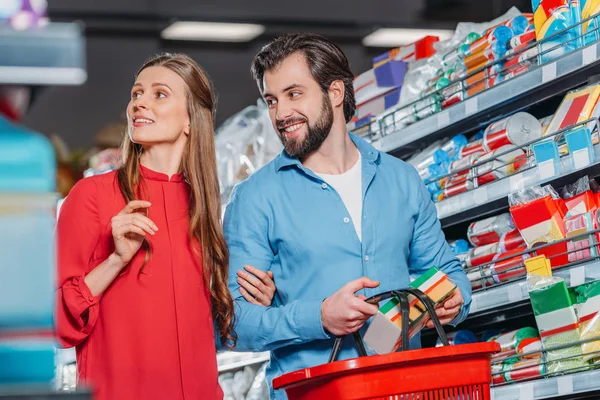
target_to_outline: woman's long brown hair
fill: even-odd
[[[235,317],[232,297],[228,288],[228,275],[229,255],[221,224],[221,207],[214,141],[214,116],[216,104],[211,83],[205,73],[197,63],[186,55],[176,54],[163,54],[150,59],[141,67],[136,76],[147,67],[162,66],[178,74],[187,85],[187,106],[190,119],[190,132],[181,165],[181,170],[190,186],[190,207],[189,211],[190,229],[190,236],[196,239],[200,245],[204,280],[209,290],[213,316],[222,343],[231,347],[235,346],[236,336],[233,328]],[[137,199],[136,187],[141,183],[139,168],[139,159],[144,149],[139,145],[130,141],[129,135],[125,135],[123,143],[123,165],[117,174],[120,191],[127,202]],[[145,240],[144,247],[148,258],[150,254],[149,244]]]

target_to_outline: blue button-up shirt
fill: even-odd
[[[467,315],[471,298],[470,284],[461,266],[448,247],[428,191],[414,168],[400,160],[377,150],[365,141],[351,134],[351,138],[362,155],[362,243],[358,238],[347,210],[339,194],[313,172],[283,152],[271,162],[235,187],[225,213],[224,228],[230,255],[229,287],[236,302],[237,351],[271,351],[271,361],[267,371],[268,382],[282,374],[304,368],[326,363],[334,340],[323,329],[321,319],[321,302],[349,282],[364,276],[380,282],[380,287],[361,291],[367,297],[383,291],[407,287],[411,276],[418,275],[435,265],[449,275],[461,290],[465,303],[455,322],[462,321]],[[241,296],[236,274],[246,263],[265,271],[272,270],[277,289],[271,308],[249,303]],[[347,339],[340,354],[340,359],[357,357],[353,339]],[[284,391],[272,391],[271,398],[286,399]],[[420,346],[420,337],[411,340],[412,348]]]

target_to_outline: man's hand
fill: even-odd
[[[324,300],[321,307],[321,316],[323,328],[335,336],[343,336],[358,331],[370,317],[376,314],[378,310],[378,306],[364,302],[365,297],[361,295],[356,296],[355,293],[364,288],[375,288],[379,286],[379,282],[363,277],[348,283],[330,297]]]
[[[457,286],[452,296],[447,299],[446,301],[436,308],[436,313],[442,325],[446,325],[452,322],[457,316],[460,312],[461,308],[464,303],[464,300],[460,291]],[[434,328],[433,322],[429,317],[426,326],[429,328]]]

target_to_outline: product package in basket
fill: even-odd
[[[378,354],[387,354],[395,351],[402,345],[401,338],[402,327],[400,307],[398,298],[394,297],[381,304],[379,310],[373,319],[364,336],[364,343]],[[456,285],[450,280],[448,276],[435,267],[432,267],[408,286],[423,291],[436,305],[441,303],[451,296],[456,289]],[[425,307],[415,296],[409,295],[409,338],[411,338],[423,328],[427,314]]]
[[[553,277],[550,271],[548,276],[539,275],[539,272],[530,272],[530,265],[528,265],[528,274],[527,282],[531,303],[543,346],[546,351],[547,370],[550,374],[565,371],[573,372],[572,370],[586,367],[587,363],[582,356],[582,347],[578,344],[564,348],[554,349],[554,347],[580,342],[579,323],[572,300],[565,282],[562,278]]]

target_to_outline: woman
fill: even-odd
[[[127,110],[129,134],[123,142],[123,166],[118,171],[84,179],[75,186],[63,204],[58,222],[58,272],[57,334],[65,346],[76,346],[80,382],[95,389],[96,399],[215,399],[223,397],[217,378],[215,335],[222,344],[233,346],[235,342],[233,302],[227,286],[228,254],[220,222],[221,212],[215,157],[213,119],[215,104],[210,82],[199,66],[189,57],[182,55],[161,55],[150,60],[138,71]]]

